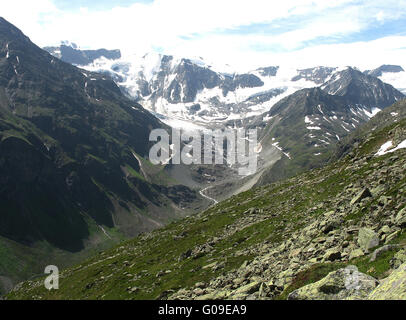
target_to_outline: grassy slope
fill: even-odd
[[[10,294],[8,299],[153,299],[166,297],[170,293],[179,289],[192,287],[196,282],[208,281],[221,274],[237,268],[245,261],[254,258],[244,249],[257,247],[264,243],[278,243],[289,238],[291,233],[304,227],[302,216],[304,212],[310,212],[316,221],[319,214],[335,208],[328,205],[336,196],[350,185],[359,181],[367,180],[372,170],[379,166],[396,161],[403,161],[406,150],[399,150],[397,159],[390,160],[393,154],[377,157],[369,157],[362,167],[355,169],[352,165],[354,158],[346,157],[321,169],[316,169],[285,181],[250,190],[235,196],[197,215],[172,223],[166,227],[122,243],[110,250],[94,257],[83,263],[63,272],[59,290],[49,292],[44,289],[41,281],[24,283],[21,289]],[[393,133],[393,126],[406,129],[406,118],[374,132],[362,145],[353,152],[359,158],[375,152]],[[288,293],[304,284],[317,281],[331,271],[344,265],[340,263],[328,263],[315,266],[297,276],[281,297],[286,297]],[[390,251],[371,264],[365,256],[350,262],[358,266],[360,270],[376,277],[382,277],[389,268],[389,261],[395,252]],[[214,243],[211,251],[186,259],[178,259],[182,254],[210,241]],[[387,196],[395,195],[406,187],[406,176],[401,176],[399,181],[385,181],[390,188],[383,194]],[[347,214],[346,221],[357,221],[376,204],[376,199],[372,198],[361,211]],[[247,223],[246,212],[251,207],[261,211],[260,218]],[[406,244],[405,232],[398,235],[391,243]],[[214,262],[221,264],[222,268],[211,268]],[[399,203],[393,203],[393,207],[399,207]],[[327,204],[327,209],[320,205]]]

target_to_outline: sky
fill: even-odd
[[[92,49],[104,48],[111,49],[121,49],[123,53],[136,53],[141,54],[152,51],[184,57],[203,57],[206,61],[219,64],[228,64],[238,69],[245,70],[261,66],[284,65],[299,67],[309,67],[321,65],[336,66],[356,66],[362,69],[374,68],[382,64],[400,64],[406,69],[406,0],[286,0],[282,1],[266,0],[99,0],[92,1],[70,0],[15,0],[0,2],[0,15],[18,27],[38,46],[58,45],[63,39],[77,43],[81,48]]]

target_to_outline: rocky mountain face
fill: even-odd
[[[406,73],[401,66],[391,65],[382,65],[382,66],[370,71],[364,71],[369,75],[378,77],[381,80],[394,86],[404,94],[406,94]]]
[[[305,79],[313,82],[318,85],[323,83],[327,81],[328,79],[333,73],[338,68],[326,67],[316,67],[314,68],[310,68],[298,70],[298,74],[292,78],[293,81],[297,81],[301,79]]]
[[[30,254],[20,256],[18,252],[25,250],[29,252],[36,244],[45,242],[56,248],[70,252],[82,251],[96,234],[107,240],[134,235],[161,226],[169,220],[184,215],[199,197],[195,191],[178,186],[165,172],[163,167],[155,167],[145,158],[152,144],[149,140],[149,133],[153,128],[168,128],[138,104],[126,98],[111,79],[99,74],[80,69],[61,61],[35,46],[20,30],[0,18],[0,233],[0,243],[7,242],[13,249],[0,252],[0,261],[17,261],[24,266]],[[0,262],[0,274],[20,277],[19,271],[11,265]]]
[[[321,86],[322,89],[332,95],[336,95],[344,97],[349,105],[354,104],[370,107],[368,108],[383,108],[390,105],[403,98],[404,95],[390,85],[382,82],[382,81],[375,77],[363,74],[359,71],[352,68],[347,68],[345,70],[335,73],[330,80]]]
[[[179,103],[189,103],[194,102],[198,93],[205,89],[211,89],[218,87],[221,91],[224,98],[230,91],[234,91],[238,88],[250,88],[259,87],[264,84],[259,78],[252,74],[232,75],[225,75],[219,74],[205,67],[197,65],[188,59],[182,59],[173,70],[170,70],[169,65],[175,59],[171,56],[164,56],[161,63],[165,63],[163,69],[172,73],[173,77],[172,81],[165,87],[165,81],[168,77],[164,73],[158,74],[157,80],[152,83],[152,85],[146,93],[153,92],[152,98],[155,103],[160,97],[166,99],[170,103],[174,104]]]
[[[150,53],[141,57],[133,56],[116,60],[100,59],[83,67],[88,70],[97,71],[112,77],[129,97],[134,99],[153,112],[169,125],[185,128],[190,126],[191,130],[207,128],[242,127],[256,128],[260,129],[262,151],[259,155],[263,176],[257,180],[259,184],[278,180],[321,165],[328,159],[329,153],[337,142],[360,125],[368,120],[380,110],[404,97],[402,93],[375,77],[352,68],[319,67],[289,70],[278,66],[270,66],[240,74],[220,71],[218,67],[212,65],[201,59],[188,59]],[[381,71],[395,70],[393,67],[382,66]]]
[[[275,181],[321,165],[329,158],[329,154],[338,142],[361,125],[382,109],[403,98],[403,94],[389,85],[374,77],[368,76],[351,68],[347,68],[332,75],[329,80],[319,87],[300,90],[276,103],[270,111],[260,116],[246,121],[245,126],[261,128],[260,138],[263,149],[267,149],[273,147],[279,149],[281,157],[271,168],[267,169],[259,180],[259,184]]]
[[[56,46],[44,47],[43,49],[49,52],[49,53],[65,62],[75,65],[86,65],[94,62],[94,60],[102,58],[114,60],[121,58],[121,54],[120,50],[108,50],[104,49],[92,50],[80,50],[75,43],[67,43],[63,42],[60,46],[54,47]]]
[[[279,68],[278,66],[271,66],[267,67],[259,68],[255,71],[258,71],[261,76],[276,76]]]
[[[165,123],[175,126],[187,127],[192,123],[198,124],[201,128],[247,127],[260,129],[262,151],[259,155],[261,176],[256,183],[260,184],[278,180],[321,165],[328,159],[329,153],[337,142],[356,128],[367,121],[378,111],[404,97],[402,93],[377,78],[363,73],[353,68],[318,67],[298,70],[288,70],[275,66],[266,67],[242,74],[232,74],[217,71],[214,67],[200,59],[184,59],[171,56],[147,54],[141,57],[124,58],[116,61],[110,61],[103,59],[85,67],[90,70],[102,72],[111,76],[128,96],[136,99],[148,109],[159,115]],[[215,193],[231,181],[222,181],[217,187],[210,188]]]
[[[168,125],[195,128],[190,122],[202,127],[216,128],[227,126],[235,127],[243,124],[252,123],[251,118],[258,117],[254,122],[258,127],[265,127],[271,110],[284,98],[302,89],[319,87],[330,95],[343,97],[337,105],[331,106],[330,110],[337,108],[341,111],[343,103],[348,106],[345,118],[337,120],[335,125],[331,122],[338,116],[331,113],[328,125],[335,127],[324,133],[324,128],[316,125],[312,126],[311,113],[303,115],[314,132],[310,136],[321,136],[322,141],[315,139],[313,143],[317,149],[337,141],[360,124],[366,121],[379,110],[395,102],[403,97],[402,93],[376,78],[377,72],[367,72],[363,73],[353,68],[320,67],[288,70],[277,66],[269,66],[241,74],[225,72],[201,59],[188,59],[150,53],[141,57],[133,56],[115,60],[101,59],[83,67],[89,70],[101,72],[112,77],[126,94],[156,114]],[[307,161],[316,165],[323,157],[323,150],[314,153],[322,156]],[[378,69],[384,72],[400,70],[394,66],[383,66]],[[287,145],[277,145],[284,150],[293,148]],[[313,114],[316,118],[321,112],[317,111]]]
[[[196,122],[208,125],[214,121],[222,122],[234,119],[242,119],[247,116],[258,115],[270,109],[275,102],[299,89],[314,87],[326,81],[337,68],[320,67],[301,70],[281,68],[277,66],[264,67],[244,73],[226,72],[217,67],[210,64],[201,59],[192,59],[180,58],[172,56],[149,53],[142,56],[127,56],[117,60],[100,59],[82,67],[88,70],[110,75],[127,95],[139,102],[148,109],[159,114],[164,117],[175,118]]]
[[[45,291],[42,280],[25,282],[8,295],[7,299],[197,299],[205,300],[288,299],[395,299],[404,300],[406,296],[406,232],[406,177],[404,169],[406,165],[406,101],[402,100],[380,112],[373,120],[352,134],[357,136],[358,143],[351,146],[351,152],[339,153],[337,160],[324,167],[310,171],[287,180],[249,190],[220,203],[198,214],[151,233],[140,236],[133,240],[96,256],[86,262],[62,272],[65,281],[76,285],[62,286],[59,290]],[[341,144],[351,143],[351,138]],[[376,130],[369,130],[371,124]]]
[[[191,122],[197,124],[202,128],[246,127],[260,129],[262,151],[259,155],[262,171],[265,166],[275,167],[266,169],[258,180],[259,184],[278,180],[321,165],[329,158],[328,154],[337,142],[361,124],[367,121],[380,110],[404,97],[402,93],[379,79],[352,68],[319,67],[295,70],[288,70],[275,66],[261,68],[242,74],[236,74],[220,72],[214,67],[200,59],[184,59],[171,56],[148,54],[140,58],[134,57],[112,62],[101,60],[84,67],[89,70],[100,71],[110,74],[130,97],[135,98],[147,108],[158,114],[166,124],[177,126],[189,126]]]
[[[383,75],[385,73],[395,73],[404,72],[404,70],[401,66],[395,65],[384,65],[372,70],[368,70],[364,71],[365,74],[370,75],[375,77],[379,77]]]

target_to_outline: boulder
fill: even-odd
[[[351,200],[350,205],[353,206],[353,205],[358,203],[362,200],[368,197],[372,197],[372,195],[369,189],[367,188],[365,188],[361,191]]]
[[[390,275],[390,276],[381,281],[380,285],[371,292],[368,297],[369,300],[406,300],[406,262],[399,267],[399,268],[394,270]]]
[[[332,220],[326,221],[326,223],[320,228],[322,228],[322,232],[325,234],[327,234],[332,231],[340,227],[341,221],[340,219],[334,219],[336,220]]]
[[[391,260],[390,262],[392,267],[393,268],[395,269],[399,267],[401,264],[406,263],[406,250],[399,250],[401,251],[397,252]]]
[[[377,234],[372,230],[367,228],[362,228],[359,230],[358,239],[358,244],[363,250],[368,251],[373,248],[379,245],[379,238]]]
[[[352,251],[351,252],[349,256],[349,260],[350,260],[363,256],[364,254],[363,250],[359,249],[356,249]]]
[[[358,271],[357,267],[351,265],[330,273],[324,278],[317,282],[305,286],[296,290],[289,294],[288,300],[332,300],[355,299],[366,299],[373,289],[378,285],[378,281],[372,277]]]
[[[395,223],[398,227],[402,228],[406,228],[406,207],[401,210],[400,210],[395,219]]]
[[[372,254],[370,260],[370,262],[374,262],[379,256],[385,252],[395,249],[399,246],[397,245],[385,245],[375,250]]]
[[[332,248],[327,250],[323,258],[325,260],[332,261],[337,260],[341,258],[341,251],[337,248]]]
[[[394,232],[389,235],[385,238],[385,244],[387,244],[393,240],[399,235],[400,231],[401,230],[398,230]]]
[[[386,225],[382,227],[379,232],[381,234],[389,234],[391,232],[391,228],[390,230],[389,226]]]
[[[247,295],[255,292],[259,290],[261,283],[255,281],[248,284],[237,289],[233,294],[234,295],[238,295],[245,294]]]

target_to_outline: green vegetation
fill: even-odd
[[[344,263],[326,263],[324,264],[316,264],[312,266],[307,270],[299,273],[293,280],[291,284],[284,290],[282,294],[277,297],[277,300],[286,300],[289,294],[295,290],[300,288],[306,285],[319,281],[330,273],[346,266]]]

